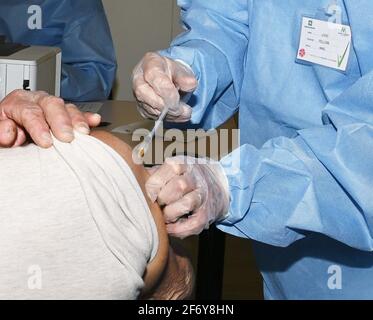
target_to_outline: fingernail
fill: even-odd
[[[62,127],[62,132],[66,139],[71,140],[75,139],[74,138],[74,136],[73,129],[70,127],[64,127],[63,129]]]
[[[44,142],[46,145],[50,145],[54,143],[53,142],[51,135],[48,133],[43,133],[41,137]]]
[[[16,129],[14,127],[10,126],[6,129],[5,135],[8,137],[14,137],[15,133],[16,133]]]
[[[90,129],[89,129],[88,125],[84,124],[86,123],[82,123],[77,125],[76,125],[75,129],[80,133],[87,135],[90,133]]]
[[[93,120],[100,121],[101,121],[101,115],[96,113],[91,116],[95,119]]]

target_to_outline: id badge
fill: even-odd
[[[323,66],[345,72],[347,68],[352,45],[352,34],[350,26],[312,18],[302,17],[301,33],[297,55],[297,60],[304,62]]]

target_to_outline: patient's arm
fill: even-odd
[[[184,248],[175,240],[171,240],[170,247],[169,260],[160,282],[145,298],[150,298],[158,300],[168,300],[187,299],[191,297],[193,289],[194,278],[193,277],[193,270],[189,259],[185,252]]]
[[[142,295],[147,298],[164,299],[183,299],[187,298],[191,295],[193,284],[193,271],[189,260],[182,252],[182,248],[169,242],[167,232],[163,218],[162,212],[158,204],[151,202],[145,195],[156,225],[159,237],[159,248],[156,256],[147,267],[144,277],[145,286]],[[144,167],[133,162],[132,155],[132,149],[125,143],[111,134],[101,131],[94,131],[91,135],[100,140],[114,149],[119,154],[123,157],[132,170],[137,179],[140,186],[146,196],[145,183],[148,178],[148,174]]]

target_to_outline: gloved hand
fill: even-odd
[[[56,138],[63,142],[71,142],[74,138],[73,131],[74,129],[84,134],[89,134],[90,128],[99,125],[101,119],[100,115],[88,113],[83,114],[73,104],[67,104],[60,98],[55,97],[41,91],[33,92],[21,90],[15,90],[3,99],[0,103],[0,147],[14,147],[22,145],[26,141],[27,133],[38,146],[47,148],[52,145],[52,137],[50,131],[54,134]]]
[[[219,163],[204,159],[204,164],[199,163],[200,159],[182,156],[167,159],[163,165],[156,169],[149,179],[146,184],[146,188],[148,195],[152,201],[158,201],[160,206],[164,206],[163,211],[165,220],[167,224],[168,233],[173,236],[180,238],[198,234],[209,227],[212,223],[221,219],[228,213],[229,205],[229,194],[228,181]]]
[[[172,122],[186,122],[190,120],[192,112],[191,107],[180,100],[180,92],[188,93],[194,91],[197,86],[197,81],[191,69],[182,63],[163,57],[156,53],[147,53],[133,71],[133,90],[138,103],[138,107],[139,111],[144,118],[157,119],[166,104],[171,107],[165,120]]]

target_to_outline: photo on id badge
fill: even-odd
[[[317,65],[336,70],[345,74],[348,67],[352,45],[352,34],[350,26],[342,23],[342,9],[335,4],[327,9],[318,9],[325,14],[318,14],[314,17],[307,15],[302,15],[300,24],[301,26],[299,33],[299,43],[297,53],[296,62],[307,65]]]

